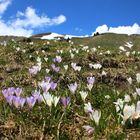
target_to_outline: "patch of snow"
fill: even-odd
[[[79,38],[83,38],[88,36],[82,36],[68,35],[63,35],[55,33],[50,33],[52,34],[42,36],[41,39],[46,39],[51,40],[56,39],[60,40],[61,37],[65,39],[69,39],[68,38],[70,39],[75,37]]]
[[[40,38],[42,39],[46,39],[50,40],[60,37],[64,37],[64,36],[56,33],[52,33],[49,35],[45,35]]]

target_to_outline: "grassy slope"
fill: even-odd
[[[80,72],[76,72],[70,68],[65,72],[62,64],[60,64],[61,69],[59,73],[55,74],[51,71],[49,75],[54,75],[53,79],[58,82],[57,94],[65,96],[70,94],[67,88],[67,84],[77,81],[78,85],[80,86],[78,90],[88,90],[85,88],[86,84],[86,77],[92,75],[96,76],[96,83],[92,91],[86,101],[91,101],[94,108],[101,109],[103,118],[102,121],[102,125],[97,132],[97,135],[102,138],[115,138],[119,139],[125,135],[126,131],[131,135],[130,131],[126,129],[121,133],[122,128],[119,123],[116,122],[117,119],[114,112],[115,108],[113,102],[117,100],[118,97],[123,97],[125,93],[129,94],[134,91],[136,87],[135,74],[140,72],[140,59],[139,55],[131,55],[130,57],[126,57],[124,53],[119,54],[119,46],[123,46],[126,41],[131,41],[135,44],[132,49],[126,48],[130,52],[136,51],[140,51],[140,36],[136,35],[129,36],[125,35],[105,34],[94,37],[87,38],[81,39],[72,39],[75,45],[71,45],[67,42],[58,42],[50,41],[50,45],[47,45],[47,41],[43,40],[39,40],[35,39],[33,46],[25,42],[9,42],[6,47],[0,46],[0,90],[4,88],[13,86],[18,87],[23,87],[24,91],[24,96],[31,94],[31,91],[37,88],[37,83],[43,79],[46,74],[45,69],[50,67],[53,58],[58,55],[57,50],[64,50],[64,54],[59,54],[62,56],[64,64],[68,64],[70,66],[71,62],[76,62],[78,65],[83,67]],[[56,133],[56,126],[59,121],[62,110],[60,104],[57,111],[58,115],[53,118],[52,126],[46,123],[46,127],[42,130],[43,123],[40,117],[40,112],[36,112],[40,109],[36,106],[35,107],[33,113],[30,114],[27,109],[21,113],[20,111],[16,111],[16,109],[11,109],[5,102],[2,96],[0,96],[1,103],[0,104],[1,113],[0,114],[0,136],[10,138],[12,134],[13,139],[20,137],[24,139],[29,138],[35,139],[41,136],[43,131],[44,131],[43,135],[48,139],[55,137]],[[79,96],[76,97],[77,101],[72,95],[70,95],[73,100],[73,102],[67,113],[66,119],[61,125],[61,132],[60,130],[61,139],[70,139],[74,138],[77,139],[84,136],[81,126],[88,122],[88,118],[83,111],[80,110],[81,100]],[[42,57],[42,68],[41,72],[34,77],[31,77],[28,71],[30,67],[36,64],[36,60],[37,56]],[[89,48],[101,46],[95,53],[90,51],[89,53],[82,51],[80,45],[89,45]],[[101,63],[104,67],[100,70],[89,69],[88,66],[89,63]],[[75,48],[80,50],[80,53],[75,55],[74,59],[70,59],[69,50],[71,48]],[[134,81],[134,85],[128,85],[126,78],[131,76]],[[11,128],[1,127],[10,121],[14,122],[14,126],[10,127]],[[99,55],[100,51],[103,53],[108,50],[112,51],[110,55],[105,54]],[[108,73],[105,77],[101,75],[102,69]],[[103,97],[106,95],[111,95],[111,100],[107,100]],[[48,62],[46,63],[43,58],[48,56]],[[121,94],[118,96],[115,94],[117,89]],[[19,47],[21,50],[18,52],[16,51],[15,47]],[[137,131],[132,134],[133,136],[138,135]],[[25,48],[26,53],[21,52]],[[17,131],[21,127],[22,132]],[[45,54],[41,52],[45,49]],[[44,111],[43,105],[41,111]],[[32,54],[32,58],[28,57]],[[38,56],[36,53],[38,50]]]

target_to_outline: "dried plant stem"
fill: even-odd
[[[44,121],[42,129],[42,133],[40,139],[41,140],[43,140],[44,136],[44,133],[43,135],[46,123],[45,118]]]
[[[57,140],[59,140],[60,127],[62,122],[62,120],[64,116],[65,113],[63,113],[60,119],[57,129]]]

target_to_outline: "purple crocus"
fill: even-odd
[[[25,98],[18,97],[14,96],[13,99],[13,105],[17,108],[21,108],[19,107],[23,108],[24,105],[26,100]]]
[[[12,95],[10,95],[6,97],[6,101],[10,104],[8,105],[12,105],[13,97],[15,96]]]
[[[21,100],[20,102],[20,97],[13,96],[13,105],[17,108],[21,107],[20,106]]]
[[[40,66],[31,66],[33,67],[29,69],[29,73],[34,76],[35,75],[39,72],[37,71],[40,71]]]
[[[40,83],[41,89],[42,87],[43,92],[47,93],[50,88],[51,88],[51,84],[48,82],[43,81]]]
[[[7,89],[3,89],[2,92],[2,93],[5,98],[9,96],[8,90]]]
[[[50,82],[51,81],[51,77],[47,76],[45,76],[45,80],[46,82]]]
[[[55,62],[56,62],[60,63],[62,60],[61,56],[57,56],[52,60]]]
[[[15,91],[15,88],[13,87],[9,87],[7,90],[9,95],[13,95]]]
[[[95,129],[92,127],[88,125],[83,125],[85,126],[82,126],[85,130],[88,136],[93,134]]]
[[[58,66],[57,68],[55,64],[53,64],[51,65],[52,69],[56,72],[59,72],[60,68]]]
[[[39,102],[37,103],[41,103],[43,100],[42,95],[41,97],[40,91],[35,90],[32,94],[32,96]]]
[[[70,101],[70,97],[61,97],[61,101],[65,108],[69,105]]]
[[[20,107],[22,108],[24,105],[26,101],[26,99],[24,98],[20,98]]]
[[[57,85],[58,84],[52,81],[50,84],[51,84],[51,89],[54,90],[56,89]]]
[[[16,88],[15,91],[16,96],[20,96],[22,92],[22,88]]]
[[[95,81],[95,77],[87,77],[87,80],[88,84],[93,85]]]
[[[73,93],[74,94],[76,90],[78,85],[77,84],[76,82],[73,84],[68,85],[68,87],[72,94]]]
[[[36,101],[36,99],[32,96],[28,97],[26,99],[28,105],[30,109],[35,105]]]

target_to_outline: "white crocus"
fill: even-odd
[[[39,57],[38,56],[36,60],[39,64],[41,62],[41,58]]]
[[[124,107],[123,112],[123,122],[124,122],[132,116],[135,112],[135,105],[134,104],[132,105],[127,105],[127,103]]]
[[[48,60],[48,58],[46,57],[44,57],[45,62],[49,61]]]
[[[122,109],[124,105],[124,101],[123,100],[119,98],[116,103],[115,101],[114,103],[116,108],[116,112],[118,112]]]
[[[79,65],[78,67],[76,63],[71,63],[72,68],[76,71],[80,71],[81,69],[81,67]]]
[[[53,96],[51,94],[47,93],[43,93],[43,99],[44,103],[46,103],[50,108],[52,106],[53,100]]]
[[[130,102],[131,100],[131,99],[130,95],[125,95],[124,101],[126,102]]]
[[[91,113],[93,111],[92,108],[91,103],[89,102],[84,104],[85,106],[84,107],[84,111],[87,113]]]
[[[90,116],[91,120],[94,120],[97,126],[99,123],[99,122],[101,115],[101,111],[99,110],[93,110],[91,114],[90,112]]]
[[[72,53],[70,53],[71,59],[75,58],[74,57],[74,54]]]
[[[88,92],[81,91],[79,92],[83,101],[85,102],[85,100],[88,94]]]
[[[136,79],[139,84],[140,82],[140,73],[137,73],[136,75]]]
[[[89,67],[92,68],[97,69],[101,69],[102,67],[102,65],[98,63],[96,64],[91,64],[90,62]]]
[[[93,87],[93,84],[87,84],[87,88],[91,91]]]
[[[46,73],[49,73],[50,71],[50,69],[46,69]]]
[[[133,98],[136,100],[137,99],[137,95],[139,95],[135,92],[133,93],[132,94]]]
[[[126,79],[128,80],[126,81],[128,81],[131,86],[132,82],[132,78],[130,77]]]
[[[126,49],[122,46],[121,46],[118,48],[122,51],[126,51]]]
[[[130,56],[130,52],[126,52],[126,56],[129,57]]]
[[[140,88],[136,88],[136,92],[138,96],[139,95],[140,97]]]
[[[136,53],[136,51],[133,51],[132,54],[135,55]]]
[[[106,99],[110,99],[111,97],[108,95],[105,96]]]
[[[67,70],[68,70],[68,65],[64,65],[64,69]]]
[[[55,107],[56,107],[60,99],[60,97],[54,96],[53,97],[53,103]]]
[[[104,76],[106,76],[108,74],[103,70],[101,75]]]

